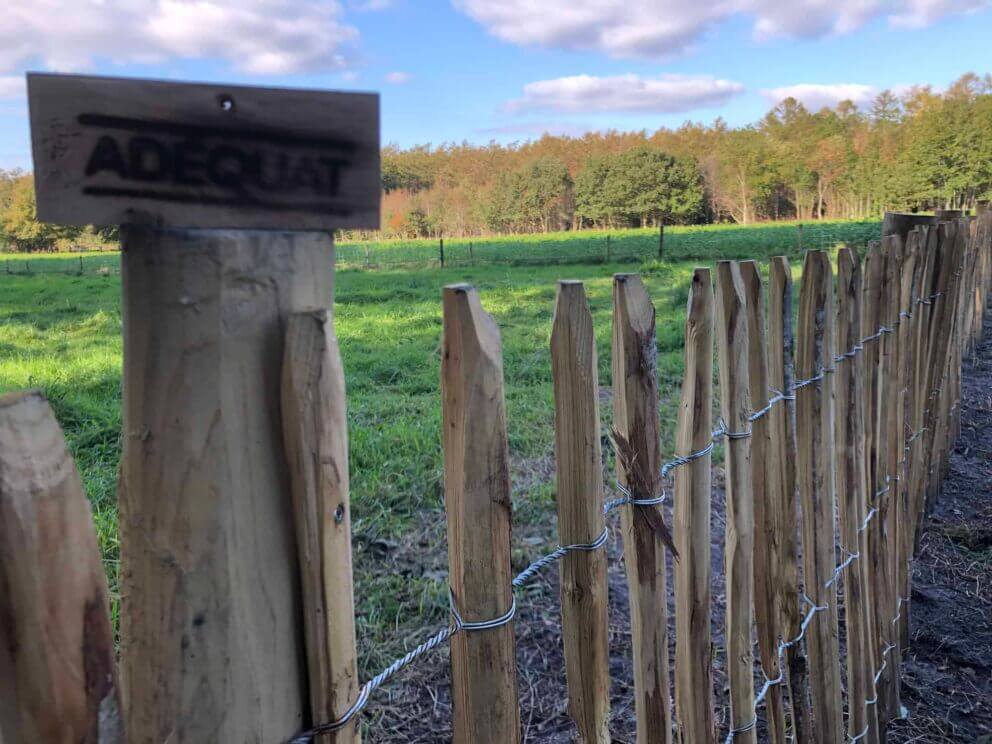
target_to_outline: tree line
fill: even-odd
[[[403,149],[390,145],[382,151],[382,237],[462,236],[676,224],[878,217],[887,209],[969,208],[992,195],[992,76],[967,73],[942,92],[921,85],[898,95],[885,90],[863,109],[849,101],[813,112],[794,99],[784,100],[753,125],[733,128],[720,119],[709,125],[688,122],[676,129],[632,132],[592,132],[579,137],[544,135],[538,140],[509,144],[449,144]],[[0,241],[13,250],[49,250],[65,248],[87,238],[116,240],[114,229],[59,227],[37,223],[30,174],[0,170]]]
[[[382,232],[389,236],[466,235],[731,221],[741,223],[781,219],[873,218],[888,209],[968,208],[992,195],[992,76],[966,73],[941,93],[928,86],[913,87],[900,95],[885,90],[863,109],[848,101],[813,112],[794,99],[783,100],[754,125],[733,128],[720,119],[709,125],[688,122],[678,128],[635,132],[592,132],[580,137],[543,135],[539,140],[510,144],[421,146],[405,149],[387,145],[382,158],[383,195]]]

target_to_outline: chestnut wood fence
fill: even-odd
[[[911,567],[921,524],[937,497],[960,426],[961,364],[978,339],[992,284],[992,212],[976,215],[887,215],[881,240],[860,257],[852,250],[806,252],[795,314],[791,268],[785,257],[771,259],[765,281],[755,261],[727,261],[693,272],[685,328],[685,366],[673,459],[665,461],[660,450],[654,306],[636,273],[614,276],[612,356],[615,483],[604,483],[596,351],[591,317],[581,282],[559,282],[551,339],[559,546],[514,577],[509,566],[512,511],[500,332],[471,286],[444,288],[441,383],[451,622],[363,685],[357,679],[343,370],[330,316],[324,311],[294,313],[286,323],[280,405],[302,596],[309,718],[284,741],[353,744],[359,740],[359,716],[378,690],[405,667],[444,644],[450,644],[454,741],[458,744],[511,744],[521,739],[514,640],[515,590],[556,562],[560,567],[562,638],[571,714],[582,742],[609,742],[607,548],[611,518],[618,513],[629,596],[638,744],[728,742],[884,742],[891,721],[901,716],[900,664],[909,644]],[[82,487],[51,409],[38,392],[0,397],[0,742],[33,742],[160,742],[148,721],[171,721],[171,742],[191,742],[187,720],[229,714],[223,692],[241,684],[238,678],[161,688],[156,711],[135,715],[120,692],[105,581]],[[730,723],[718,731],[712,654],[711,465],[716,444],[723,445],[725,480],[725,647]],[[174,657],[139,660],[156,674],[195,675],[200,661],[182,649]],[[668,635],[666,565],[674,560],[675,638]],[[124,653],[138,653],[143,615],[127,622]],[[178,585],[145,588],[166,615]],[[141,515],[130,514],[120,528],[141,530]],[[180,585],[186,566],[160,576]],[[160,545],[163,562],[183,559]],[[216,576],[219,591],[232,591],[226,576]],[[846,654],[839,647],[842,605]],[[202,662],[222,671],[224,658]],[[719,387],[714,398],[714,345]]]

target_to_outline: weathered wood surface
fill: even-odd
[[[773,513],[780,505],[769,498],[774,490],[770,483],[778,455],[773,452],[771,438],[772,421],[770,412],[752,422],[751,453],[751,471],[754,512],[754,568],[755,622],[762,668],[769,679],[775,679],[779,675],[778,644],[781,633],[777,597],[779,582],[777,574],[780,569],[779,552],[781,548],[780,515]],[[767,406],[770,399],[766,332],[764,292],[758,266],[755,261],[744,261],[739,264],[745,293],[747,321],[749,394],[751,410],[760,411]],[[773,686],[767,696],[766,721],[769,738],[773,744],[785,744],[786,733],[781,686]]]
[[[49,405],[40,391],[0,395],[0,740],[7,744],[121,744],[125,742],[107,583],[88,500],[60,428]]]
[[[754,681],[752,641],[754,585],[753,564],[754,540],[754,513],[751,466],[751,437],[746,434],[751,430],[748,359],[749,345],[745,290],[738,263],[722,260],[717,264],[716,311],[716,332],[722,417],[730,433],[726,438],[726,528],[725,545],[727,668],[730,688],[731,728],[740,731],[734,741],[752,744],[757,741],[755,727],[747,728],[754,716]]]
[[[918,226],[928,226],[936,223],[937,219],[935,216],[912,213],[887,212],[883,216],[882,236],[898,235],[904,241],[906,240],[909,232]]]
[[[867,516],[863,452],[864,425],[863,352],[853,351],[861,347],[861,319],[862,279],[860,262],[851,248],[842,248],[838,253],[836,351],[834,390],[837,420],[835,434],[837,462],[836,483],[841,542],[841,560],[854,555],[860,556],[848,568],[843,581],[847,645],[848,737],[874,743],[878,741],[878,724],[874,706],[864,703],[873,697],[873,680],[875,672],[875,658],[868,577],[867,540],[860,528]]]
[[[661,512],[657,506],[633,506],[622,509],[621,517],[626,571],[629,591],[638,744],[668,744],[671,740],[671,726],[665,549],[659,530]],[[658,415],[657,348],[655,332],[655,310],[639,276],[632,274],[616,274],[613,285],[612,373],[615,429],[630,445],[636,457],[630,465],[638,471],[630,474],[618,457],[617,474],[621,484],[643,483],[646,493],[634,494],[641,499],[659,495],[661,462]]]
[[[684,744],[715,742],[716,738],[712,676],[710,515],[711,483],[711,454],[706,454],[676,469],[673,525],[675,544],[681,558],[674,570],[676,606],[675,700],[678,741]],[[709,268],[698,268],[694,271],[688,300],[685,328],[685,367],[676,433],[676,455],[685,456],[702,451],[712,442],[713,293]]]
[[[512,606],[510,551],[511,503],[501,338],[494,320],[483,310],[476,290],[465,284],[444,287],[441,376],[445,503],[448,531],[449,578],[453,603],[466,622],[488,621],[503,616]],[[494,629],[460,632],[451,639],[451,653],[454,744],[513,744],[521,739],[513,629],[512,622]]]
[[[843,734],[836,585],[826,585],[832,578],[836,562],[834,518],[835,508],[834,481],[834,410],[828,374],[823,371],[833,365],[833,302],[832,271],[829,258],[823,251],[808,251],[804,262],[797,335],[796,373],[798,380],[818,379],[796,391],[798,460],[797,479],[802,506],[804,588],[811,600],[825,609],[814,617],[806,635],[809,658],[814,733],[817,744],[841,742]]]
[[[791,269],[787,257],[780,256],[771,258],[769,268],[768,311],[769,386],[788,395],[770,414],[770,433],[773,465],[768,472],[767,485],[769,506],[768,513],[775,521],[774,530],[779,537],[776,543],[776,599],[782,637],[786,640],[796,638],[800,634],[802,613],[799,603],[798,536],[798,498],[796,486],[796,435],[795,396],[790,394],[795,378],[794,372],[793,295]],[[792,727],[800,744],[812,741],[806,662],[802,644],[794,644],[786,649],[785,657]]]
[[[152,226],[317,230],[378,227],[380,194],[379,101],[378,94],[182,83],[124,78],[32,73],[27,75],[38,219],[65,224],[142,224]]]
[[[355,628],[352,567],[347,423],[344,372],[332,319],[327,310],[291,314],[287,321],[281,400],[286,455],[290,473],[299,560],[311,717],[313,725],[339,719],[357,699],[359,690]],[[339,731],[323,736],[321,744],[357,744],[360,740],[357,719]]]
[[[604,530],[602,453],[598,399],[599,393],[598,367],[593,324],[582,282],[559,281],[551,337],[551,357],[555,402],[555,441],[559,543],[563,545],[590,544],[597,540]],[[609,744],[609,684],[607,558],[605,548],[591,551],[573,551],[562,559],[560,585],[563,641],[570,713],[576,724],[581,744]]]
[[[201,744],[205,741],[280,742],[301,728],[307,696],[297,551],[279,402],[286,318],[292,313],[331,307],[333,296],[333,245],[327,233],[189,231],[130,228],[123,231],[122,267],[124,355],[123,398],[123,449],[120,484],[122,681],[130,739],[137,744]]]

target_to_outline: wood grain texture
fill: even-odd
[[[121,744],[125,741],[107,585],[88,500],[60,428],[47,401],[39,391],[0,395],[0,740],[7,744]]]
[[[902,213],[885,211],[883,219],[882,236],[898,235],[905,242],[910,231],[919,226],[926,226],[935,224],[937,220],[935,216],[913,213]]]
[[[847,646],[848,736],[853,739],[865,732],[860,741],[878,743],[878,724],[874,706],[866,705],[865,701],[873,697],[873,680],[875,672],[874,628],[871,623],[867,541],[859,529],[866,517],[865,480],[862,442],[864,435],[863,355],[858,353],[835,362],[834,391],[837,419],[835,432],[836,462],[836,486],[840,527],[841,560],[856,553],[860,557],[848,567],[843,584]],[[845,355],[860,345],[862,284],[861,265],[853,250],[845,247],[838,251],[836,356]]]
[[[751,466],[755,532],[754,569],[755,619],[762,670],[771,680],[779,675],[778,640],[782,635],[778,610],[777,591],[780,583],[776,575],[780,567],[779,556],[781,549],[780,515],[771,513],[779,504],[770,500],[772,474],[777,456],[773,452],[771,444],[771,411],[752,423],[751,452]],[[754,260],[739,263],[745,294],[748,334],[748,373],[751,408],[757,412],[769,404],[769,386],[764,293],[758,265]],[[774,686],[767,696],[766,723],[770,740],[774,744],[785,743],[786,733],[781,686]]]
[[[661,516],[657,506],[634,506],[622,509],[621,518],[626,572],[629,591],[638,744],[668,744],[671,740],[671,725],[665,553],[663,543],[654,526]],[[628,474],[618,457],[617,479],[625,485],[634,480],[651,485],[651,493],[641,497],[652,497],[661,492],[660,471],[661,463],[658,416],[657,347],[655,332],[655,310],[639,276],[632,274],[616,274],[613,283],[612,375],[614,397],[614,427],[630,444],[637,456],[632,465],[640,470],[635,478]]]
[[[676,733],[680,744],[716,742],[713,691],[711,620],[711,542],[710,538],[711,454],[706,454],[675,470],[674,537],[681,560],[674,566],[676,633],[675,684]],[[711,443],[712,427],[713,312],[714,304],[711,275],[709,268],[696,268],[693,273],[686,314],[685,333],[685,365],[676,434],[676,455],[686,456],[704,449]]]
[[[286,323],[286,338],[282,378],[282,414],[286,456],[289,466],[299,559],[311,718],[312,725],[339,719],[357,699],[359,690],[355,628],[351,543],[347,421],[344,371],[332,320],[327,310],[291,314]],[[339,731],[321,737],[322,744],[356,744],[361,741],[357,720]]]
[[[726,437],[726,529],[724,555],[726,583],[726,647],[731,710],[730,722],[732,729],[744,729],[754,718],[754,681],[752,639],[754,588],[754,511],[752,485],[751,436]],[[722,417],[730,433],[743,433],[752,430],[748,418],[751,408],[749,389],[749,344],[745,289],[738,263],[721,260],[717,265],[716,302],[716,332]],[[735,741],[752,744],[758,740],[753,727],[736,735]]]
[[[333,244],[326,233],[191,231],[130,228],[123,230],[122,268],[124,352],[123,411],[124,433],[120,491],[122,680],[130,740],[138,744],[201,744],[207,740],[266,744],[284,739],[302,728],[307,690],[298,565],[291,494],[279,404],[286,318],[293,312],[331,307],[333,296]]]
[[[809,658],[814,734],[817,744],[837,744],[843,736],[836,585],[825,586],[832,577],[836,562],[835,540],[834,449],[834,410],[828,374],[796,392],[798,460],[797,479],[802,508],[804,586],[807,595],[819,606],[827,608],[814,617],[806,635]],[[802,380],[813,378],[832,365],[833,333],[833,300],[832,271],[829,258],[823,251],[808,251],[804,262],[797,335],[796,376]]]
[[[581,282],[559,281],[550,343],[555,405],[555,440],[559,544],[564,545],[593,543],[604,530],[602,450],[598,401],[599,389],[596,347],[592,318]],[[560,588],[563,626],[562,635],[569,695],[569,708],[582,744],[609,744],[609,683],[607,558],[605,548],[593,551],[573,551],[562,558]]]
[[[496,619],[507,612],[512,604],[510,555],[511,503],[501,338],[494,320],[482,309],[477,291],[466,284],[444,287],[441,376],[445,503],[448,531],[449,578],[453,603],[466,622]],[[513,744],[521,739],[513,629],[513,621],[495,629],[457,633],[451,640],[453,744]]]
[[[776,600],[782,637],[787,640],[797,637],[801,630],[802,613],[799,602],[798,533],[798,497],[796,485],[796,433],[795,396],[785,400],[770,413],[770,433],[773,465],[768,472],[767,485],[769,506],[768,513],[776,522],[774,529],[778,537],[777,543]],[[794,381],[793,286],[790,264],[785,256],[771,258],[769,269],[768,308],[768,350],[770,387],[780,391],[791,391]],[[786,648],[785,661],[788,678],[789,708],[796,739],[801,744],[812,741],[807,667],[802,643]]]

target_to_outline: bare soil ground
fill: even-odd
[[[920,551],[914,563],[911,614],[911,644],[903,664],[903,703],[910,715],[892,726],[889,742],[921,743],[968,742],[992,744],[992,319],[974,359],[965,362],[963,382],[962,435],[952,455],[949,474],[936,507],[923,530]],[[516,628],[519,690],[525,742],[556,744],[574,741],[575,729],[568,715],[559,615],[557,572],[553,567],[518,596],[519,613]],[[366,741],[402,744],[450,742],[451,696],[446,648],[409,669],[386,690],[377,694],[366,715]],[[611,734],[615,744],[633,744],[635,740],[628,599],[618,530],[614,529],[609,545],[611,713]],[[725,687],[723,637],[724,592],[722,566],[724,522],[722,470],[715,467],[712,527],[713,599],[713,631],[717,722],[722,736],[727,731],[727,692]],[[443,534],[432,534],[417,541],[421,570],[444,570]],[[547,534],[514,534],[518,546],[544,543],[555,527],[549,522]],[[553,478],[553,468],[544,462],[517,475],[527,478]],[[526,554],[514,552],[515,569],[522,569],[537,550],[531,547]]]

